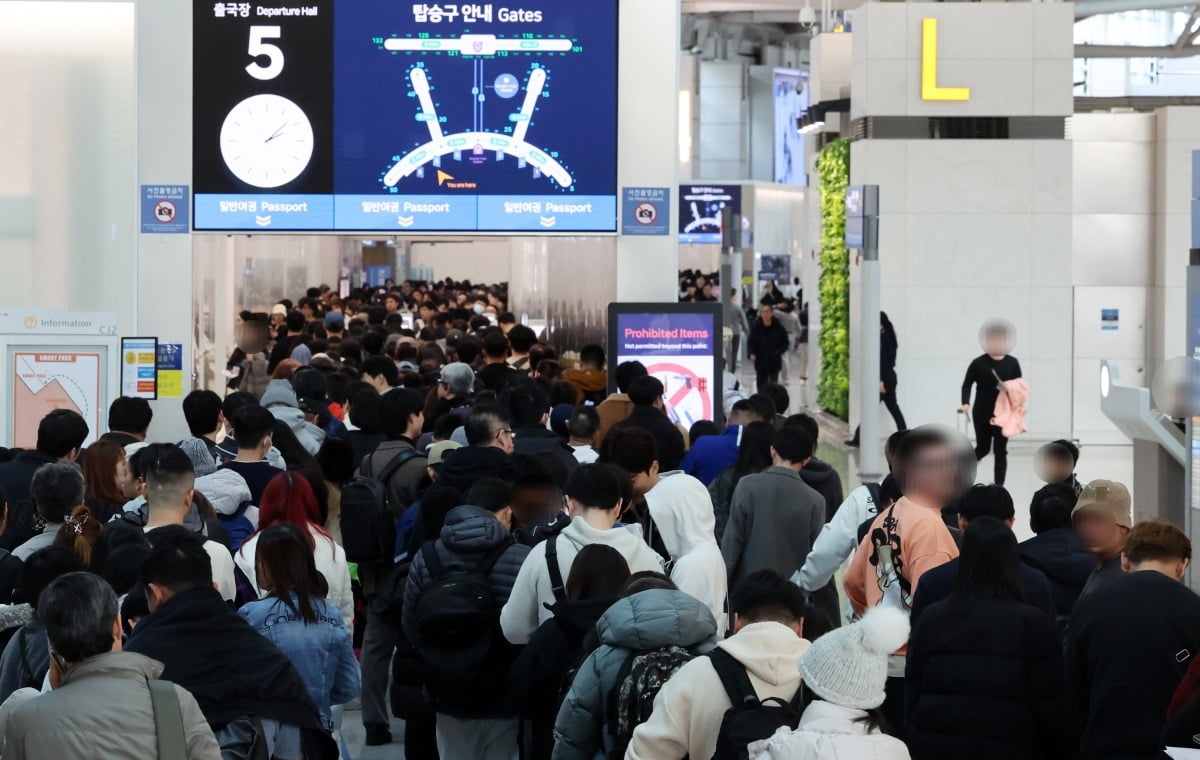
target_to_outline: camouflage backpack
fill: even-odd
[[[693,654],[686,649],[673,645],[657,649],[632,652],[621,667],[615,684],[609,693],[606,715],[609,735],[613,738],[613,750],[608,755],[612,758],[624,758],[635,728],[648,719],[652,711],[655,698],[662,687],[681,667],[694,658]]]

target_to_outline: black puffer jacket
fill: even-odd
[[[434,549],[446,572],[472,570],[496,545],[513,540],[508,530],[487,510],[474,506],[459,506],[449,512],[439,538],[434,541]],[[417,642],[416,612],[421,595],[433,579],[422,554],[418,553],[411,564],[403,605],[403,630],[409,642]],[[489,580],[497,605],[502,606],[508,599],[521,566],[529,552],[529,548],[514,542],[493,567]]]
[[[1069,526],[1044,532],[1020,544],[1019,548],[1023,562],[1043,572],[1050,584],[1057,612],[1061,616],[1069,616],[1089,576],[1096,566],[1096,558],[1084,549],[1073,530]]]
[[[1002,601],[961,603],[953,597],[933,605],[923,614],[908,644],[906,680],[906,739],[914,760],[1015,760],[1067,760],[1078,755],[1078,735],[1072,702],[1067,690],[1063,656],[1055,623],[1046,613],[1024,604]]]

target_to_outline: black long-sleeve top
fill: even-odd
[[[1000,390],[997,383],[996,376],[1003,382],[1022,377],[1020,365],[1015,357],[1007,355],[997,361],[987,354],[983,354],[973,360],[967,369],[961,391],[962,404],[970,403],[971,386],[976,385],[974,408],[978,410],[985,410],[990,413],[994,408]]]

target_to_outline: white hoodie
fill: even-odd
[[[517,645],[525,645],[540,624],[551,618],[553,614],[546,606],[555,602],[545,555],[546,541],[532,548],[521,567],[508,600],[501,611],[500,622],[506,640]],[[565,584],[575,557],[582,547],[592,544],[605,544],[615,549],[626,559],[631,574],[643,571],[663,572],[663,559],[645,543],[636,527],[615,527],[608,530],[599,530],[591,526],[581,516],[576,516],[559,534],[556,542],[557,560]]]
[[[704,603],[712,612],[718,624],[718,636],[723,639],[728,623],[726,605],[728,590],[726,565],[714,535],[715,525],[714,509],[708,489],[696,478],[678,470],[664,475],[645,497],[650,514],[673,563],[670,576],[679,589]]]
[[[685,757],[712,758],[723,717],[732,704],[709,658],[698,657],[684,665],[658,692],[650,719],[635,729],[625,760],[678,760]],[[798,668],[800,657],[809,647],[809,642],[797,636],[791,628],[776,622],[751,623],[718,645],[744,666],[760,700],[774,697],[790,701],[799,687],[801,676]]]
[[[809,704],[795,732],[783,726],[768,740],[752,743],[748,749],[751,760],[910,760],[910,755],[904,743],[898,739],[878,732],[870,733],[862,719],[867,715],[864,711],[818,700]]]
[[[807,591],[814,592],[825,586],[845,561],[858,547],[858,529],[867,519],[872,518],[879,512],[867,486],[862,485],[851,492],[838,509],[832,520],[825,524],[818,536],[802,568],[792,576],[792,581]],[[846,608],[847,620],[854,616],[847,599]]]

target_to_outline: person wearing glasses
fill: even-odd
[[[1072,512],[1072,521],[1076,534],[1085,549],[1095,557],[1097,563],[1078,598],[1084,598],[1123,574],[1121,560],[1132,526],[1131,497],[1128,490],[1123,484],[1107,480],[1094,480],[1084,487]]]
[[[483,404],[472,408],[464,423],[464,430],[468,445],[451,453],[445,458],[439,478],[430,490],[451,487],[465,494],[474,482],[484,477],[502,477],[510,466],[514,443],[511,416],[508,409],[498,404]]]
[[[966,462],[974,459],[942,430],[928,426],[915,429],[899,440],[893,455],[893,474],[904,496],[874,518],[858,548],[844,577],[844,588],[857,618],[876,606],[891,606],[909,613],[922,576],[928,571],[958,557],[959,549],[941,516],[941,509],[955,502],[973,476]],[[904,720],[904,670],[906,647],[901,647],[891,661],[884,711],[892,725],[899,730]]]

